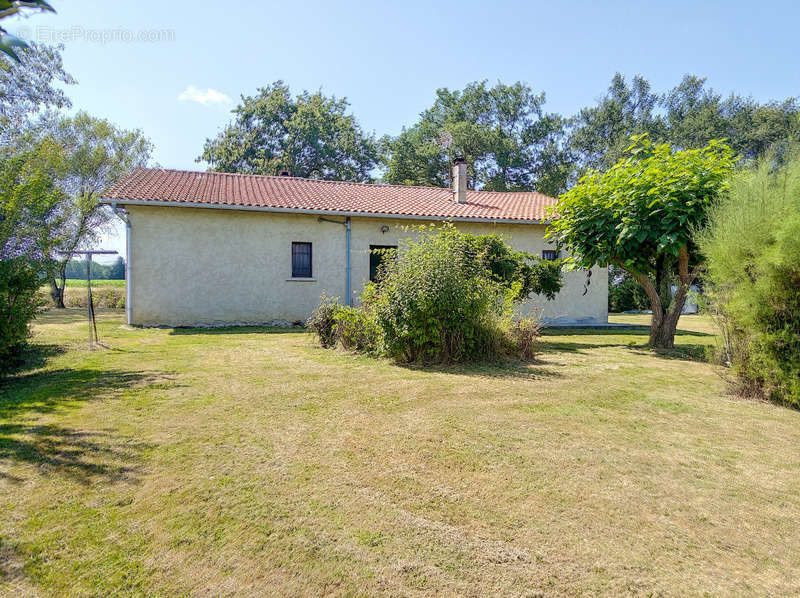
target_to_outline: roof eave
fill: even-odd
[[[543,219],[523,219],[457,216],[436,216],[405,214],[401,214],[332,210],[322,210],[295,208],[222,204],[210,204],[198,202],[194,202],[109,198],[103,197],[100,201],[104,204],[174,207],[182,207],[202,209],[220,209],[280,213],[354,217],[436,221],[473,222],[512,224],[543,224]]]

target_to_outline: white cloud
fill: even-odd
[[[177,98],[181,101],[195,102],[206,106],[213,105],[222,105],[232,103],[231,98],[222,92],[209,88],[204,90],[200,89],[193,85],[189,85]]]

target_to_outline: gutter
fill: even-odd
[[[131,276],[131,237],[132,225],[128,214],[123,209],[118,206],[116,201],[112,201],[110,205],[114,213],[125,223],[126,233],[126,248],[125,269],[126,291],[126,323],[131,326],[132,314],[132,290],[133,282]]]
[[[272,207],[222,204],[208,204],[196,202],[184,202],[153,200],[142,200],[101,198],[101,203],[108,205],[128,205],[195,208],[200,209],[218,209],[280,213],[369,218],[379,218],[432,221],[472,222],[529,225],[546,223],[546,220],[528,220],[484,217],[432,216],[398,214],[387,214],[363,212]]]

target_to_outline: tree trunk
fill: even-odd
[[[696,276],[696,270],[690,274],[688,270],[688,255],[685,250],[681,250],[678,264],[680,283],[674,297],[671,297],[672,309],[667,312],[656,284],[648,275],[628,270],[631,274],[643,287],[650,301],[652,312],[649,347],[659,349],[674,349],[674,338],[677,326],[686,298],[689,287]],[[664,273],[658,273],[656,279],[661,281]]]
[[[55,279],[56,278],[51,278],[50,281],[51,290],[50,291],[51,298],[56,308],[61,309],[65,309],[64,298],[64,283],[62,280],[62,285],[63,286],[59,287]]]

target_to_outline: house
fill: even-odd
[[[556,201],[540,193],[475,191],[466,189],[466,164],[455,163],[452,189],[312,180],[288,176],[267,176],[138,168],[106,193],[103,199],[127,222],[127,315],[130,325],[204,326],[305,321],[323,293],[356,305],[365,282],[374,276],[380,254],[370,250],[397,246],[399,240],[415,235],[412,226],[449,220],[466,233],[502,233],[513,247],[550,259],[557,257],[557,249],[543,238],[545,209]],[[563,289],[553,301],[534,296],[519,309],[525,314],[536,306],[545,317],[554,322],[598,324],[607,322],[607,269],[595,268],[588,280],[585,272],[567,272]]]

